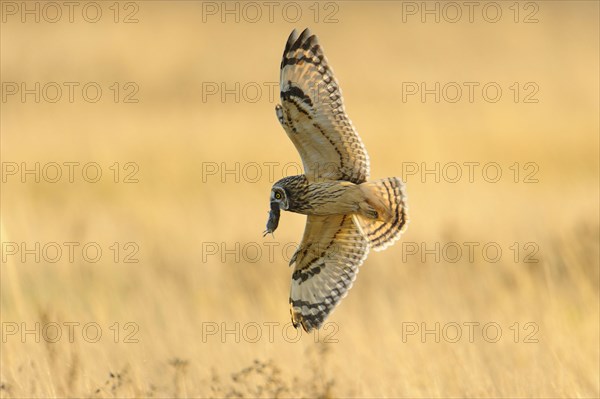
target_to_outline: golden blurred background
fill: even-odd
[[[591,1],[513,2],[250,2],[142,1],[134,2],[1,2],[1,223],[2,227],[0,397],[299,397],[599,397],[599,3]],[[283,213],[276,235],[263,238],[271,183],[285,175],[298,173],[299,157],[275,117],[280,58],[289,32],[306,27],[317,34],[343,90],[346,107],[370,154],[372,179],[398,175],[406,180],[411,222],[401,241],[384,252],[370,254],[347,298],[342,301],[320,333],[298,335],[289,325],[288,295],[291,271],[286,265],[303,232],[305,216]]]

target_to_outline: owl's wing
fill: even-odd
[[[309,181],[329,180],[346,180],[357,184],[367,181],[369,174],[369,159],[363,143],[345,112],[341,91],[316,36],[306,28],[298,38],[295,30],[290,34],[284,52],[281,64],[280,85],[282,106],[276,105],[277,116],[300,155]]]
[[[300,324],[307,332],[315,328],[319,328],[333,309],[347,293],[356,277],[359,267],[365,259],[369,249],[368,244],[354,223],[352,215],[315,216],[309,214],[302,242],[292,258],[290,264],[295,264],[292,280],[290,296],[290,309],[293,323],[296,328]]]

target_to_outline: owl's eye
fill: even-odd
[[[278,192],[276,193],[275,194],[275,198],[277,199],[281,199],[282,197],[282,195]]]

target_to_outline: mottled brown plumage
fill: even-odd
[[[306,28],[299,37],[294,29],[287,41],[282,60],[280,83],[282,105],[276,105],[277,117],[302,158],[305,174],[283,178],[273,185],[270,198],[271,210],[266,233],[272,233],[278,226],[280,209],[308,215],[302,242],[290,261],[290,265],[295,265],[290,296],[292,322],[308,331],[318,328],[351,287],[360,266],[367,256],[369,249],[382,250],[397,240],[406,227],[407,219],[403,184],[399,178],[390,178],[369,182],[369,158],[361,140],[345,112],[340,88],[315,36]]]

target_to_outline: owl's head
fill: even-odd
[[[280,186],[274,185],[271,191],[270,202],[278,204],[280,209],[287,210],[289,209],[289,201],[286,190]]]

